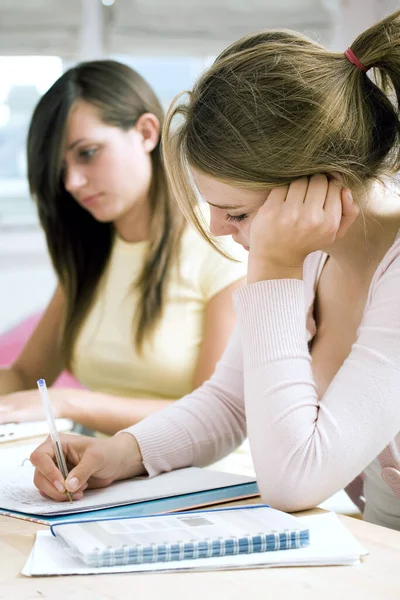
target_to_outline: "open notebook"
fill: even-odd
[[[161,562],[96,567],[87,565],[76,557],[66,552],[63,543],[49,531],[39,531],[32,551],[22,571],[22,575],[31,576],[71,575],[128,572],[187,571],[202,571],[222,569],[238,569],[295,566],[356,565],[367,552],[346,529],[334,513],[297,518],[300,529],[309,529],[310,545],[301,548],[280,550],[269,552],[261,552]]]
[[[106,488],[86,491],[82,500],[62,503],[43,498],[33,484],[33,467],[0,468],[0,513],[34,520],[50,524],[66,520],[96,519],[113,516],[119,517],[167,512],[196,507],[241,498],[253,497],[258,495],[257,485],[253,477],[192,467],[165,473],[153,478],[143,477],[117,482]]]

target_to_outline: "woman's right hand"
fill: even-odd
[[[115,481],[145,474],[139,447],[136,440],[131,434],[124,432],[107,439],[98,439],[86,436],[62,434],[60,438],[69,471],[68,477],[65,481],[57,466],[52,442],[49,437],[32,453],[30,459],[35,468],[34,483],[42,495],[49,497],[57,501],[68,501],[66,491],[71,492],[75,500],[82,499],[85,488],[99,488],[106,487]]]

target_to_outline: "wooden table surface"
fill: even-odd
[[[126,599],[130,598],[152,600],[190,600],[233,599],[248,600],[251,596],[276,600],[288,599],[349,600],[369,600],[400,599],[400,532],[372,525],[361,520],[339,515],[340,520],[369,552],[360,565],[337,567],[268,568],[262,569],[188,573],[124,574],[27,578],[20,574],[33,545],[36,532],[46,526],[0,515],[0,599],[15,600],[23,599],[78,600]],[[316,509],[302,514],[311,514],[320,510]]]
[[[340,516],[341,521],[370,553],[359,566],[261,569],[192,573],[143,574],[124,574],[27,578],[20,574],[34,542],[35,532],[45,526],[12,518],[0,516],[0,598],[10,600],[24,599],[79,600],[121,599],[130,598],[151,600],[166,599],[176,600],[245,599],[258,594],[260,598],[294,599],[343,600],[376,600],[400,598],[400,532],[372,525],[350,517]]]

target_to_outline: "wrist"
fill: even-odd
[[[119,463],[117,471],[117,479],[126,479],[141,475],[145,475],[146,473],[143,463],[142,455],[136,438],[130,433],[122,431],[114,435],[111,439],[113,446],[113,452],[115,452],[115,456],[118,457]]]
[[[303,277],[303,264],[287,264],[272,260],[267,260],[256,257],[252,257],[250,252],[248,267],[248,273],[247,280],[248,284],[255,283],[261,281],[276,279],[297,279],[301,280]]]

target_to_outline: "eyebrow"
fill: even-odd
[[[70,144],[67,148],[68,151],[71,150],[80,143],[86,140],[84,139],[86,138],[81,138],[77,140]]]
[[[238,205],[240,206],[234,205],[216,205],[208,201],[207,202],[208,204],[216,208],[222,209],[233,210],[239,209],[243,209],[246,207],[243,205]]]

